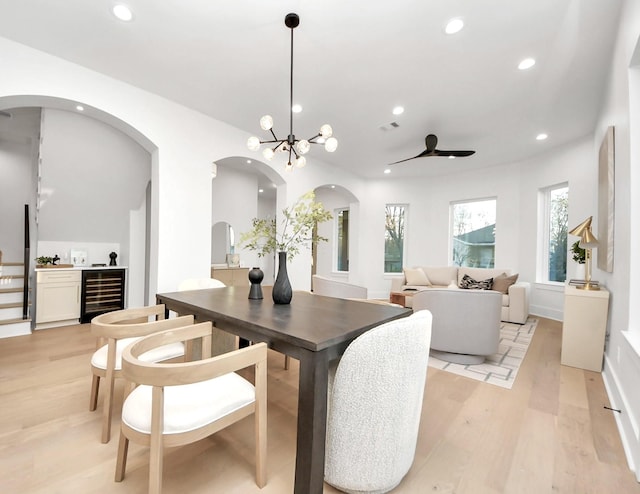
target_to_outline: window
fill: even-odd
[[[403,268],[405,229],[407,205],[402,205],[393,204],[385,206],[385,240],[384,263],[384,273],[401,273]]]
[[[336,271],[349,272],[349,209],[336,210],[334,217],[336,218],[336,227],[337,229],[335,239],[336,237]]]
[[[566,281],[567,257],[568,213],[568,185],[565,183],[540,190],[539,199],[541,216],[539,221],[541,233],[541,265],[539,270],[541,281],[562,282]]]
[[[484,199],[482,200],[454,203],[451,206],[452,228],[452,265],[457,266],[463,266],[489,268],[494,268],[495,258],[496,199]]]

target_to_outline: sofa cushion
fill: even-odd
[[[425,272],[420,268],[412,268],[414,269],[407,268],[403,269],[406,281],[406,285],[413,286],[427,286],[431,285],[431,283]]]
[[[463,289],[470,289],[491,290],[493,283],[493,278],[489,278],[481,281],[478,281],[468,275],[465,274],[460,282],[459,287]]]
[[[504,294],[508,294],[508,290],[511,285],[515,284],[518,278],[518,274],[517,273],[508,277],[504,272],[500,276],[494,277],[493,282],[493,287],[492,289],[500,292]]]
[[[457,277],[458,267],[454,266],[448,266],[444,267],[423,267],[422,269],[426,274],[432,285],[439,286],[449,286],[452,281],[457,284]]]
[[[507,276],[511,274],[510,270],[506,269],[488,268],[477,268],[471,267],[461,266],[458,268],[457,283],[459,284],[465,274],[477,280],[482,280],[490,278],[494,278],[502,274],[506,274]]]

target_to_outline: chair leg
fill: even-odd
[[[112,417],[112,407],[114,392],[114,376],[107,371],[107,375],[105,381],[105,391],[103,401],[102,435],[101,439],[102,443],[107,443],[110,441],[110,437]]]
[[[151,438],[150,451],[149,480],[149,494],[161,494],[162,490],[163,457],[162,435],[154,437],[153,434]]]
[[[255,424],[256,460],[256,483],[259,488],[265,487],[267,480],[266,470],[267,450],[267,423],[266,370],[267,365],[266,360],[256,364],[255,370],[256,378],[256,398],[254,414]]]
[[[90,404],[89,411],[95,411],[97,407],[97,402],[99,389],[100,377],[94,374],[92,377],[92,382],[90,400]]]
[[[125,437],[124,433],[121,430],[118,449],[117,456],[117,460],[115,476],[115,482],[121,482],[124,478],[126,468],[126,464],[128,452],[129,439]]]
[[[285,355],[284,365],[284,369],[287,370],[289,370],[290,361],[290,357],[287,355]]]

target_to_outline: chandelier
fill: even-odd
[[[333,131],[329,124],[321,125],[319,133],[308,139],[297,139],[293,132],[293,31],[299,24],[299,16],[294,13],[290,13],[285,16],[285,24],[291,31],[290,79],[290,103],[289,107],[290,125],[289,134],[286,139],[278,139],[273,129],[273,118],[269,115],[264,115],[260,120],[260,126],[263,130],[271,132],[271,140],[261,140],[257,137],[253,136],[248,139],[247,144],[248,148],[253,151],[259,150],[262,144],[267,144],[262,153],[265,159],[270,162],[278,151],[288,153],[287,171],[291,171],[294,165],[299,168],[305,166],[306,162],[305,154],[309,152],[312,144],[324,144],[325,150],[332,153],[337,149],[338,142],[336,138],[332,136]]]

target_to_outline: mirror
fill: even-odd
[[[235,247],[235,236],[233,228],[229,223],[223,221],[215,223],[212,227],[211,236],[211,264],[226,264],[227,260],[227,254],[230,254],[234,253]]]

